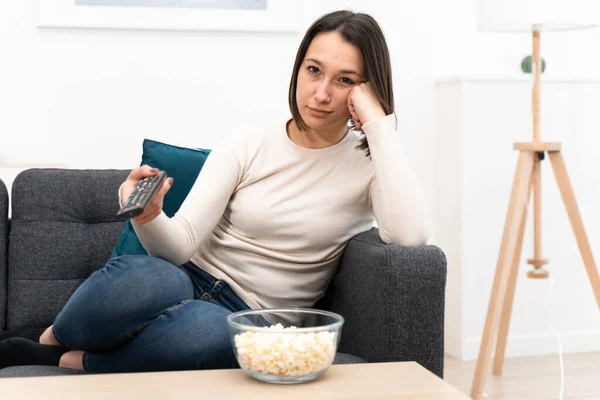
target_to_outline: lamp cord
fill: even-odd
[[[552,322],[551,314],[549,308],[549,302],[554,286],[554,275],[550,273],[550,286],[548,294],[546,300],[545,304],[545,308],[551,333],[555,338],[558,344],[558,349],[560,369],[560,386],[559,399],[563,400],[564,392],[564,367],[563,358],[562,343],[559,337],[555,332],[553,327]]]

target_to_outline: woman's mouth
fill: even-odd
[[[310,113],[315,117],[320,118],[324,118],[328,115],[332,113],[332,111],[328,111],[314,108],[310,107],[306,107],[308,108]]]

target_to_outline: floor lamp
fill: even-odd
[[[527,273],[528,278],[547,278],[548,272],[542,267],[549,261],[542,256],[541,245],[541,163],[548,154],[561,195],[599,308],[600,304],[600,278],[592,254],[561,152],[561,142],[541,142],[540,131],[540,77],[541,73],[540,38],[541,31],[555,31],[595,27],[598,8],[597,0],[477,0],[477,25],[479,31],[503,32],[529,32],[533,39],[532,72],[534,81],[532,93],[533,141],[523,143],[514,143],[514,149],[520,151],[501,244],[478,358],[471,390],[471,397],[476,400],[481,399],[492,362],[491,354],[495,343],[495,357],[493,361],[493,375],[501,375],[503,366],[509,325],[530,197],[533,191],[534,255],[527,262],[534,268]]]

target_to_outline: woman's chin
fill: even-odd
[[[336,123],[329,118],[322,118],[316,117],[309,115],[302,115],[304,122],[312,129],[318,130],[323,129],[332,128]]]

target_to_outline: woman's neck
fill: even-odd
[[[315,130],[311,128],[305,131],[300,131],[294,119],[291,119],[288,125],[287,130],[288,136],[293,143],[303,148],[316,149],[323,149],[334,145],[344,138],[347,133],[348,129],[345,124],[336,128],[324,130]]]

